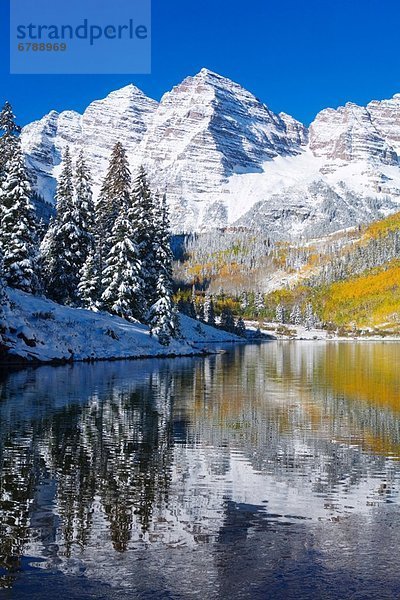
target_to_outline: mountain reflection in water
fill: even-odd
[[[0,585],[7,598],[46,598],[59,592],[66,598],[387,598],[400,597],[400,576],[392,557],[400,538],[399,483],[400,429],[400,343],[276,343],[233,347],[225,354],[199,359],[152,360],[41,368],[1,374],[0,432]]]

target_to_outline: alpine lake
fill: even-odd
[[[400,539],[400,342],[362,342],[274,341],[260,344],[230,345],[218,354],[200,358],[155,359],[37,367],[0,373],[0,598],[15,599],[216,599],[400,599],[400,571],[397,559]]]

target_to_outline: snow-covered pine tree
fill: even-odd
[[[306,329],[309,330],[313,329],[315,326],[315,319],[312,304],[308,303],[305,310],[304,320],[304,324]]]
[[[260,316],[265,307],[264,301],[264,297],[262,293],[263,292],[258,292],[255,297],[255,309],[257,316]]]
[[[275,318],[277,323],[284,324],[285,320],[285,313],[283,305],[280,303],[279,303],[276,308],[276,313]]]
[[[161,345],[169,345],[172,337],[174,337],[175,333],[173,305],[170,292],[169,283],[161,273],[157,278],[156,291],[158,298],[152,306],[150,310],[150,321],[149,323],[151,335],[156,335]]]
[[[103,274],[103,280],[104,290],[101,298],[103,307],[110,312],[127,319],[141,319],[143,312],[143,303],[141,273],[141,267],[138,247],[136,243],[135,233],[128,215],[123,211],[121,211],[114,224],[110,238],[110,249],[105,261],[105,266]]]
[[[190,304],[192,308],[192,310],[190,309],[191,314],[188,313],[188,316],[190,316],[195,319],[204,320],[204,307],[202,303],[197,301],[197,298],[195,284],[193,284],[192,287],[191,297],[189,301]]]
[[[84,264],[82,269],[78,286],[78,293],[81,305],[85,308],[91,310],[98,310],[101,305],[101,287],[100,266],[98,258],[98,255],[94,249],[92,249],[89,254]]]
[[[194,319],[196,319],[197,316],[195,308],[190,298],[187,300],[183,299],[185,298],[180,298],[177,305],[179,312],[180,312]]]
[[[7,163],[7,172],[1,188],[1,198],[2,211],[0,231],[0,243],[3,251],[4,263],[4,274],[7,284],[29,293],[35,293],[39,291],[38,267],[38,224],[35,211],[31,201],[31,190],[26,170],[25,163],[19,140],[17,140],[13,154]]]
[[[241,337],[246,337],[246,329],[245,324],[241,316],[239,318],[236,325],[236,334],[240,336]]]
[[[213,299],[212,295],[206,295],[205,301],[204,304],[204,322],[211,326],[215,326],[216,322],[215,317],[215,311],[214,306]]]
[[[142,267],[142,276],[144,283],[144,288],[143,292],[148,307],[150,307],[160,298],[157,291],[157,268],[155,255],[157,251],[159,243],[159,237],[164,235],[159,228],[163,226],[162,203],[158,200],[154,200],[149,185],[146,172],[143,166],[141,166],[133,183],[132,190],[130,216],[132,224],[134,228],[139,249],[139,254]],[[167,235],[169,245],[169,231]]]
[[[224,307],[221,313],[220,322],[220,326],[223,330],[234,333],[235,331],[235,322],[233,314],[230,308],[226,307]]]
[[[1,133],[0,142],[0,183],[5,180],[7,165],[17,149],[18,143],[18,136],[21,130],[21,129],[15,122],[15,116],[9,102],[6,102],[3,107],[0,113],[0,135]]]
[[[290,323],[294,325],[300,325],[302,321],[302,318],[300,306],[297,304],[295,304],[292,309],[291,313],[290,314]]]
[[[174,304],[173,309],[173,320],[172,318],[173,323],[174,339],[178,339],[182,338],[183,333],[182,331],[180,315],[176,304]]]
[[[246,310],[248,307],[249,306],[248,295],[246,291],[243,291],[241,294],[240,300],[240,304],[242,311],[246,311]]]
[[[91,174],[84,157],[83,151],[81,151],[78,157],[76,164],[74,181],[75,185],[74,204],[74,219],[76,223],[79,247],[79,253],[76,257],[76,267],[79,280],[78,287],[78,295],[83,305],[87,308],[93,308],[97,307],[100,299],[100,272],[98,256],[95,252],[95,238],[94,234],[95,228],[94,220],[95,216],[95,209],[93,199]]]
[[[81,238],[81,249],[82,253],[81,258],[83,264],[91,251],[92,251],[94,243],[94,227],[95,209],[93,200],[92,183],[91,173],[86,163],[83,151],[78,154],[74,176],[75,190],[74,200],[77,224],[79,229],[79,233]]]
[[[56,205],[57,213],[55,218],[51,223],[48,231],[42,243],[42,259],[44,274],[46,294],[54,300],[62,304],[79,305],[78,285],[83,262],[83,251],[81,247],[82,238],[79,226],[79,220],[75,203],[74,192],[72,162],[68,146],[64,153],[61,173],[58,182],[56,194]]]
[[[195,309],[194,312],[194,318],[196,318],[200,321],[204,322],[205,321],[204,308],[204,303],[201,303],[201,302],[197,304]]]
[[[108,255],[111,247],[110,242],[110,236],[117,218],[123,210],[126,210],[130,204],[129,200],[131,192],[131,175],[126,152],[123,145],[118,141],[114,147],[110,159],[109,164],[95,208],[95,220],[96,224],[95,237],[96,248],[99,258],[101,272],[104,267],[103,263]]]
[[[155,282],[155,291],[152,292],[153,303],[150,308],[149,315],[149,322],[151,334],[157,336],[160,343],[164,345],[168,345],[172,337],[176,337],[174,318],[174,307],[172,297],[173,290],[172,267],[172,252],[170,246],[170,227],[166,197],[164,194],[161,199],[157,197],[155,201],[153,213],[154,219],[152,226],[155,231],[153,241],[152,253],[154,262],[151,265],[149,262],[145,272],[149,277],[149,269],[151,267],[150,282],[154,276]],[[150,295],[146,297],[149,299]]]

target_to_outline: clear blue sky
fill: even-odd
[[[9,75],[8,24],[8,0],[1,0],[0,101],[11,100],[21,125],[40,117],[51,109],[71,109],[82,111],[92,100],[104,97],[111,91],[132,82],[153,98],[157,99],[186,76],[197,73],[203,65],[238,82],[251,91],[276,112],[283,110],[306,123],[310,122],[318,111],[328,106],[335,107],[348,101],[364,104],[373,99],[387,98],[400,91],[400,4],[399,0],[237,0],[153,0],[153,31],[152,74],[144,76],[31,76]]]

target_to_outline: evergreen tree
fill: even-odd
[[[281,323],[279,324],[284,324],[285,320],[285,314],[283,305],[279,303],[276,308],[276,322]]]
[[[245,312],[247,309],[249,305],[248,296],[246,291],[243,291],[241,295],[240,301],[240,305],[243,312]]]
[[[96,245],[100,266],[100,272],[104,267],[103,263],[108,255],[111,247],[110,236],[117,218],[123,210],[127,209],[130,204],[129,200],[131,191],[131,176],[127,156],[123,145],[118,141],[113,148],[107,172],[103,182],[99,197],[95,209],[96,233]]]
[[[76,269],[79,280],[78,287],[78,296],[83,306],[87,308],[94,308],[98,307],[101,293],[100,286],[100,268],[98,256],[95,251],[95,223],[94,225],[95,211],[91,182],[91,176],[84,157],[83,151],[81,151],[77,160],[75,174],[74,217],[77,228],[77,232],[79,248],[79,253],[76,257]]]
[[[149,321],[151,335],[156,335],[159,341],[163,345],[169,345],[171,338],[175,336],[174,313],[174,309],[169,288],[169,282],[161,274],[157,279],[156,292],[159,299],[152,305],[150,313],[150,323]]]
[[[174,338],[178,339],[182,338],[182,333],[181,322],[179,312],[176,303],[173,307],[173,318],[172,320],[173,324]]]
[[[312,330],[315,326],[315,319],[313,309],[311,303],[308,303],[306,307],[304,319],[304,324],[307,330]]]
[[[300,325],[302,321],[302,317],[300,307],[298,304],[295,304],[290,314],[290,323],[294,325]]]
[[[191,299],[189,299],[185,300],[184,298],[180,298],[178,302],[178,311],[194,319],[197,317],[195,308],[192,303]]]
[[[211,295],[207,295],[205,299],[204,306],[204,322],[211,326],[215,326],[216,322],[215,317],[215,311],[214,306],[213,299]]]
[[[80,279],[78,286],[78,293],[81,305],[86,309],[95,310],[99,309],[101,305],[101,286],[100,267],[97,252],[92,248],[82,269]]]
[[[48,231],[42,243],[42,258],[45,275],[45,286],[48,296],[59,303],[75,305],[79,303],[78,288],[80,273],[88,250],[81,247],[82,241],[82,235],[80,229],[80,219],[76,205],[74,195],[72,163],[68,146],[63,157],[63,164],[56,191],[56,205],[57,213],[55,218],[51,223]]]
[[[11,286],[32,294],[39,290],[38,269],[38,225],[34,208],[30,201],[31,191],[26,171],[24,159],[19,141],[17,141],[14,153],[7,164],[7,173],[2,185],[1,192],[2,215],[1,217],[0,238],[4,259],[4,271],[6,283]]]
[[[158,277],[157,269],[160,263],[160,257],[155,256],[159,249],[160,241],[160,236],[164,238],[164,246],[162,252],[167,251],[167,246],[165,242],[165,234],[161,228],[166,226],[162,223],[164,217],[162,206],[166,208],[165,199],[160,203],[159,199],[154,202],[150,189],[144,167],[141,166],[133,184],[131,203],[130,218],[136,233],[136,237],[139,249],[139,255],[142,267],[142,273],[144,284],[143,295],[149,308],[160,298],[157,291]],[[170,259],[168,258],[167,270],[171,268],[169,263]],[[168,243],[169,249],[169,239],[167,233]],[[149,313],[148,319],[151,318]]]
[[[204,319],[204,307],[203,303],[199,302],[197,298],[195,286],[194,284],[192,287],[191,297],[189,302],[192,308],[191,311],[190,309],[191,314],[188,313],[192,318],[197,319],[203,321]]]
[[[75,220],[76,221],[80,238],[80,248],[81,252],[80,261],[82,266],[89,254],[93,250],[94,244],[94,225],[95,209],[93,199],[92,185],[91,175],[86,163],[83,152],[81,151],[76,162],[75,177],[75,194],[74,198]]]
[[[144,271],[145,277],[149,277],[150,281],[155,280],[155,293],[148,294],[147,299],[151,298],[155,299],[149,311],[149,320],[150,330],[152,334],[157,336],[161,344],[166,345],[170,343],[171,337],[175,337],[174,310],[172,296],[172,288],[173,284],[172,277],[172,255],[170,244],[169,219],[165,194],[161,200],[157,199],[153,210],[154,219],[153,226],[155,230],[151,252],[154,262],[151,266],[148,262],[148,266]],[[149,274],[149,266],[153,270]],[[147,261],[149,257],[147,254]]]
[[[246,329],[245,324],[241,316],[239,318],[236,325],[236,333],[241,337],[246,337]]]
[[[110,239],[110,250],[106,259],[103,277],[104,291],[101,299],[105,309],[126,319],[141,319],[143,310],[143,303],[140,260],[133,227],[127,215],[122,211],[117,218],[113,227]]]
[[[0,131],[1,135],[0,140],[0,183],[5,180],[7,165],[13,156],[17,149],[18,143],[18,136],[21,130],[21,129],[15,122],[15,116],[9,102],[6,102],[3,107],[0,113]]]
[[[226,307],[225,306],[221,313],[220,322],[220,326],[223,330],[234,333],[235,331],[235,322],[233,314],[230,308]]]
[[[196,318],[200,321],[205,322],[204,303],[199,302],[196,306],[195,314],[194,318]]]
[[[265,307],[264,302],[264,297],[261,291],[256,294],[255,301],[255,309],[256,313],[258,316],[261,315],[261,314]]]

